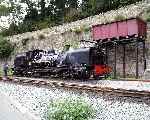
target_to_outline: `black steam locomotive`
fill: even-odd
[[[105,53],[101,50],[95,49],[95,47],[90,47],[92,48],[84,48],[76,49],[72,51],[68,51],[61,53],[56,53],[55,50],[46,51],[42,50],[35,50],[26,52],[21,54],[22,55],[17,55],[14,61],[14,75],[18,76],[35,77],[48,76],[68,78],[87,79],[94,77],[94,78],[98,78],[104,76],[106,76],[111,72],[111,68],[105,64],[106,58]]]

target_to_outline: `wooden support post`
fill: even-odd
[[[108,47],[106,43],[105,45],[105,63],[106,67],[105,65],[106,68],[108,64]],[[106,75],[105,73],[105,80],[108,76],[107,73]]]
[[[116,79],[116,67],[117,63],[116,65],[117,55],[117,45],[118,44],[114,43],[114,79]]]
[[[106,44],[105,49],[105,55],[106,53],[105,57],[106,65],[108,65],[108,48]]]
[[[126,65],[125,61],[126,55],[125,56],[126,50],[126,46],[127,45],[123,44],[123,78],[127,77],[126,76],[126,70],[125,72]]]
[[[139,67],[138,62],[138,40],[137,38],[136,45],[136,79],[138,79],[139,75],[138,71]]]
[[[143,42],[143,58],[144,68],[144,72],[146,69],[146,52],[145,43],[145,39]]]

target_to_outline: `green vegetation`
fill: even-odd
[[[58,100],[50,103],[48,113],[48,120],[87,120],[94,117],[95,112],[96,112],[92,107],[92,106],[87,103],[87,102],[80,98],[67,98],[59,100]]]
[[[146,17],[146,21],[149,22],[150,22],[150,7],[149,10],[148,8],[144,17],[145,19]]]
[[[79,48],[79,42],[76,40],[72,41],[71,40],[70,46],[71,44],[71,47],[75,48]]]
[[[127,19],[122,15],[117,15],[114,19],[116,20],[114,21],[119,21]]]
[[[84,32],[89,32],[91,28],[89,27],[85,27],[84,30]]]
[[[150,14],[148,17],[147,15],[146,21],[149,22],[150,22]]]
[[[81,34],[79,33],[83,32],[82,28],[76,28],[72,31],[76,33],[77,34]]]
[[[83,19],[84,18],[98,14],[104,12],[108,12],[106,11],[117,9],[123,6],[125,6],[142,0],[82,0],[81,4],[78,0],[51,0],[47,3],[46,0],[41,0],[37,3],[36,3],[31,0],[21,0],[21,3],[23,3],[27,5],[26,13],[27,13],[23,19],[22,16],[22,9],[21,4],[11,1],[10,3],[10,7],[8,8],[4,6],[0,6],[0,13],[7,13],[6,16],[9,12],[12,13],[13,18],[11,21],[10,27],[8,29],[4,29],[1,33],[1,35],[5,36],[9,36],[26,32],[29,32],[39,30],[44,28],[51,27],[65,23]],[[18,20],[20,21],[18,24]]]
[[[13,75],[13,71],[9,66],[8,73],[7,71],[8,76],[12,76]],[[1,66],[0,67],[0,76],[3,76],[3,70]]]
[[[4,6],[6,5],[0,5],[0,16],[5,16],[9,14],[11,10],[11,8],[9,7]]]
[[[111,74],[110,76],[105,79],[108,80],[112,80],[113,78],[113,76]]]
[[[10,43],[11,42],[1,36],[0,37],[0,59],[7,58],[9,57],[14,50],[14,46]]]
[[[75,48],[79,48],[79,42],[77,40],[69,41],[66,40],[64,44],[65,44],[64,49],[64,51],[68,50],[70,47]]]
[[[3,71],[1,65],[0,68],[0,76],[3,76]]]
[[[8,72],[8,76],[13,76],[13,71],[11,67],[9,66]]]
[[[23,38],[25,39],[22,39],[22,45],[25,46],[26,46],[27,42],[31,39],[27,38]]]

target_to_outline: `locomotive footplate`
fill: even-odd
[[[37,77],[46,76],[50,76],[52,74],[53,68],[45,68],[43,69],[36,69],[32,70],[32,76]]]

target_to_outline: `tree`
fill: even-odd
[[[4,5],[0,5],[0,16],[8,16],[10,12],[11,8]]]
[[[38,11],[36,8],[31,8],[33,9],[28,9],[27,14],[24,19],[24,21],[38,21],[39,20],[39,16]]]
[[[1,59],[6,58],[8,58],[10,56],[14,49],[13,45],[10,43],[11,42],[6,39],[4,39],[1,35],[0,37],[0,57]]]
[[[46,9],[45,4],[46,4],[45,0],[41,0],[39,3],[41,8],[40,13],[41,11],[41,16],[40,14],[42,20],[43,19],[46,17]]]
[[[69,8],[73,8],[77,9],[79,6],[79,1],[77,0],[68,0],[67,3]]]

